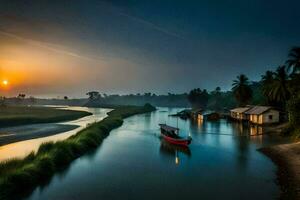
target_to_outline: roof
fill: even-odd
[[[250,107],[240,107],[230,110],[231,112],[242,113],[243,113],[249,110],[250,109],[252,108]]]
[[[258,115],[263,113],[273,108],[269,106],[255,106],[253,107],[244,113],[247,114],[253,114]]]
[[[204,110],[200,108],[201,109],[194,109],[190,112],[193,113],[200,113]]]
[[[217,114],[219,113],[212,111],[211,111],[205,111],[200,114],[204,116],[206,115]]]
[[[169,126],[165,124],[159,124],[159,126],[163,129],[167,131],[177,131],[180,129],[178,128],[174,128],[176,127]]]

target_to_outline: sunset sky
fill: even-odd
[[[51,97],[67,95],[73,97],[83,97],[88,90],[96,90],[107,93],[133,93],[154,92],[159,94],[168,92],[181,93],[196,87],[212,89],[219,85],[223,89],[229,89],[232,81],[239,73],[244,73],[254,80],[258,80],[265,70],[275,68],[286,60],[288,50],[293,46],[300,45],[300,1],[292,0],[281,1],[273,0],[266,1],[260,0],[223,0],[188,1],[170,0],[109,0],[103,1],[97,0],[37,0],[33,1],[7,0],[0,0],[0,95],[13,96],[21,92],[30,95],[45,97]],[[4,85],[5,79],[10,84]]]

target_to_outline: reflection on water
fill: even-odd
[[[112,200],[125,199],[137,200],[142,199],[150,200],[157,199],[225,199],[234,200],[242,199],[246,200],[261,199],[276,199],[279,194],[278,186],[274,183],[275,177],[275,167],[269,159],[260,153],[256,149],[263,146],[282,143],[282,138],[265,135],[251,136],[250,132],[251,128],[223,120],[211,122],[205,121],[200,122],[179,120],[178,125],[183,134],[190,132],[193,138],[191,145],[187,149],[171,145],[159,139],[160,132],[158,123],[166,123],[172,126],[176,126],[176,119],[168,114],[176,113],[179,109],[163,108],[156,112],[134,116],[127,119],[121,127],[112,131],[110,135],[96,151],[92,156],[84,156],[74,161],[63,176],[55,175],[49,185],[43,188],[37,188],[28,199],[33,200],[44,199],[108,199]],[[162,110],[168,112],[159,112]]]
[[[197,125],[197,129],[201,132],[201,131],[208,132],[206,131],[212,132],[216,132],[218,135],[221,128],[231,129],[231,132],[227,132],[227,134],[238,136],[258,136],[263,134],[267,131],[266,127],[258,125],[248,124],[250,123],[232,122],[228,122],[227,120],[223,119],[215,121],[206,121],[202,119],[197,119],[199,120],[193,120],[190,122],[192,127],[196,127]]]
[[[250,134],[251,136],[256,135],[261,135],[265,132],[264,131],[262,126],[255,125],[251,125],[250,128]]]
[[[6,145],[0,146],[0,161],[12,158],[19,157],[23,157],[27,155],[31,152],[37,150],[40,145],[45,142],[63,140],[75,134],[90,124],[95,122],[101,120],[107,116],[107,112],[111,111],[111,109],[95,108],[69,106],[67,107],[59,107],[59,109],[67,109],[72,110],[85,111],[93,113],[93,115],[87,116],[76,120],[60,123],[38,124],[34,125],[30,125],[32,130],[38,131],[39,130],[44,130],[51,127],[56,124],[61,125],[70,125],[78,127],[69,131],[59,132],[55,132],[55,135],[34,139],[13,143]],[[28,125],[23,126],[18,126],[18,130],[22,129],[22,127],[27,127]],[[8,129],[10,128],[5,128]]]
[[[191,157],[191,155],[192,155],[190,150],[189,147],[180,146],[171,144],[167,142],[163,139],[161,139],[160,152],[161,155],[163,156],[167,156],[171,158],[175,158],[175,164],[179,165],[179,160],[181,156],[184,156]]]

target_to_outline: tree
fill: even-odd
[[[249,82],[247,76],[243,74],[242,74],[238,76],[237,75],[237,79],[233,81],[232,88],[232,90],[237,101],[239,105],[239,106],[243,106],[247,105],[250,101],[252,97],[252,91],[249,85]]]
[[[191,90],[189,94],[188,95],[188,99],[191,104],[193,108],[200,108],[205,109],[207,105],[209,96],[208,92],[204,88],[203,92],[200,88],[195,89]]]
[[[270,89],[271,91],[272,86],[274,83],[274,74],[276,74],[272,71],[269,71],[269,70],[263,75],[262,76],[261,82],[262,86],[261,84],[262,93],[266,98],[267,99],[267,103],[268,105],[272,105],[273,103],[271,102],[273,102],[272,98],[270,94]]]
[[[15,100],[16,100],[16,103],[19,104],[23,103],[24,98],[25,100],[26,95],[22,93],[18,94],[18,95]]]
[[[287,107],[289,115],[289,121],[291,128],[299,128],[300,124],[300,111],[299,113],[300,107],[300,94],[290,99],[287,105]]]
[[[91,91],[85,94],[89,96],[89,100],[98,100],[101,96],[99,92],[95,91]]]
[[[26,95],[22,93],[20,93],[17,98],[21,99],[25,99]]]
[[[278,107],[283,108],[290,97],[290,92],[288,88],[289,74],[288,76],[287,67],[284,65],[277,67],[275,74],[274,75],[274,79],[273,83],[270,88],[268,96],[269,96],[271,100],[275,102]]]
[[[289,88],[291,95],[295,97],[297,95],[300,93],[300,73],[292,73],[290,76],[289,84]]]
[[[217,86],[215,90],[211,92],[210,97],[210,108],[216,110],[216,111],[220,111],[222,108],[222,97],[221,88]]]
[[[287,64],[289,69],[292,69],[292,72],[295,73],[299,73],[300,71],[300,47],[293,47],[290,51],[288,57],[289,57],[287,61],[286,60],[286,64]]]

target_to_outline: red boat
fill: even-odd
[[[190,136],[186,137],[183,137],[179,136],[179,128],[174,128],[176,127],[169,126],[165,124],[159,124],[161,130],[161,134],[164,140],[172,144],[184,146],[188,146],[191,143],[192,139]]]

